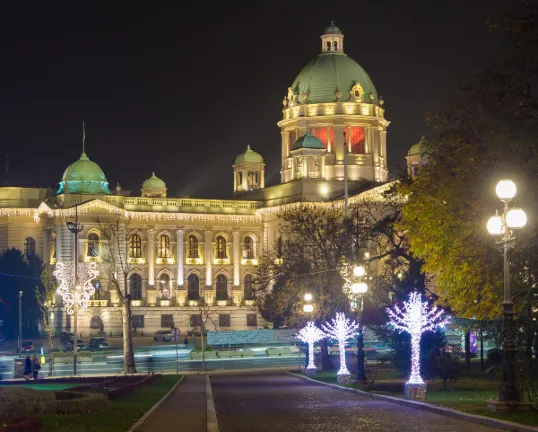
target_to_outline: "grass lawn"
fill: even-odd
[[[69,388],[78,386],[82,385],[79,383],[48,383],[44,384],[32,384],[16,385],[19,387],[29,388],[37,390],[41,390],[58,391]],[[7,386],[10,384],[1,384]],[[11,387],[15,387],[13,384]]]
[[[438,381],[432,383],[428,383],[427,398],[425,402],[442,406],[466,412],[534,426],[538,426],[538,411],[506,413],[489,412],[487,405],[487,399],[496,399],[499,384],[497,375],[492,381],[487,380],[479,370],[479,365],[472,365],[471,371],[462,371],[459,382],[449,383],[447,389],[443,389],[443,383]],[[392,369],[379,368],[376,375],[376,382],[365,384],[350,384],[344,386],[379,394],[403,398],[403,389],[406,377],[402,376]],[[313,378],[319,381],[336,384],[336,371],[322,371]]]
[[[171,375],[163,375],[148,386],[133,392],[128,396],[110,402],[110,406],[108,410],[102,413],[83,415],[58,415],[50,414],[42,415],[44,423],[45,430],[60,432],[120,432],[128,430],[135,422],[170,390],[180,377]]]

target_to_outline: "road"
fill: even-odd
[[[384,402],[329,388],[319,384],[310,383],[288,375],[280,374],[265,374],[261,375],[223,375],[210,377],[220,432],[346,432],[356,431],[375,432],[397,431],[402,432],[455,432],[472,430],[474,432],[499,432],[501,430],[451,418],[389,402]]]

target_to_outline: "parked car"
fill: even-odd
[[[83,340],[81,339],[77,339],[77,349],[80,350],[84,350],[88,348],[88,344]],[[70,347],[73,349],[74,349],[74,339],[71,339],[69,342]]]
[[[32,342],[27,340],[22,342],[22,352],[30,352],[34,351],[35,348]]]
[[[154,341],[158,342],[159,341],[163,341],[161,342],[167,341],[171,341],[172,339],[172,334],[171,330],[159,330],[154,333]]]
[[[92,349],[103,349],[108,348],[110,347],[110,343],[108,341],[105,337],[95,337],[90,340],[89,344],[89,348]]]
[[[62,332],[60,336],[60,341],[64,343],[66,343],[74,339],[74,333],[70,332]]]

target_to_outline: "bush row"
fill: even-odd
[[[71,359],[74,355],[75,354],[71,351],[72,352],[55,351],[57,352],[52,352],[52,357],[54,358],[71,357]],[[92,352],[86,351],[77,351],[77,356],[80,357],[92,357]]]
[[[160,375],[153,375],[153,374],[144,377],[134,382],[132,382],[106,392],[105,393],[111,401],[127,395],[136,389],[149,384],[156,378],[160,378]]]

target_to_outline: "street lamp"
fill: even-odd
[[[19,322],[18,343],[18,347],[19,357],[23,356],[22,355],[22,298],[23,292],[19,290],[18,294],[19,302]]]
[[[510,266],[508,254],[509,248],[513,247],[515,239],[512,231],[524,227],[527,220],[525,212],[519,208],[509,208],[509,202],[516,196],[517,188],[512,180],[500,180],[496,187],[497,196],[503,201],[504,207],[501,215],[497,214],[489,219],[487,226],[488,232],[492,235],[502,237],[495,243],[502,247],[503,254],[504,274],[503,326],[502,359],[502,368],[501,383],[498,394],[498,401],[504,403],[516,403],[520,401],[517,385],[515,366],[516,347],[513,335],[513,304],[510,291]]]

